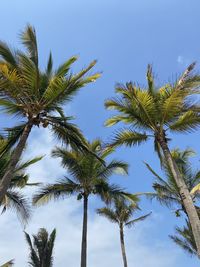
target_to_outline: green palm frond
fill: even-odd
[[[3,208],[2,212],[4,212],[8,209],[12,209],[16,211],[19,218],[23,224],[26,224],[30,218],[31,212],[30,205],[29,205],[27,200],[20,192],[12,190],[8,190],[1,204],[1,205]]]
[[[17,61],[16,57],[15,52],[12,51],[6,43],[2,42],[0,42],[0,58],[4,60],[4,61],[9,63],[12,67],[15,67],[17,65]]]
[[[38,193],[33,196],[33,204],[36,205],[43,205],[47,203],[52,200],[57,200],[61,198],[64,198],[73,194],[80,192],[81,189],[79,185],[74,182],[70,179],[68,178],[67,178],[59,180],[57,183],[51,185],[43,186]]]
[[[180,247],[186,252],[190,254],[192,256],[198,256],[197,253],[197,249],[196,245],[192,231],[192,229],[190,224],[187,219],[186,222],[186,226],[182,227],[184,228],[177,227],[175,228],[176,232],[176,235],[170,235],[169,237]]]
[[[148,137],[146,134],[147,133],[141,133],[131,130],[133,129],[125,130],[127,129],[123,129],[116,132],[116,133],[112,139],[111,144],[111,146],[118,146],[122,145],[129,146],[138,145],[142,143],[143,142],[147,141]]]
[[[98,209],[97,210],[97,214],[98,214],[105,217],[111,221],[111,222],[118,223],[118,219],[114,211],[113,210],[106,207]]]
[[[27,243],[29,247],[30,252],[29,257],[30,261],[29,262],[30,266],[34,266],[37,267],[41,266],[48,267],[52,267],[53,265],[53,251],[56,235],[56,230],[54,229],[50,235],[48,233],[46,229],[42,228],[38,231],[37,235],[33,235],[33,243],[28,233],[24,232]]]
[[[136,222],[143,221],[144,220],[152,214],[152,212],[151,212],[147,214],[139,217],[135,219],[131,220],[126,223],[125,222],[125,226],[132,227]]]
[[[28,25],[25,30],[21,33],[20,37],[21,37],[22,42],[26,48],[28,52],[30,58],[35,65],[38,66],[38,53],[37,42],[35,30],[31,25]]]

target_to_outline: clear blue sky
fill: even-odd
[[[48,0],[31,0],[27,1],[21,0],[9,0],[1,2],[0,31],[0,39],[9,43],[14,47],[20,46],[18,35],[28,22],[36,28],[39,47],[41,68],[45,66],[48,55],[51,49],[56,66],[72,55],[80,55],[79,62],[73,67],[75,71],[86,65],[95,58],[99,61],[94,70],[103,71],[102,77],[95,83],[83,89],[66,110],[67,115],[75,115],[77,123],[89,139],[100,137],[107,141],[113,130],[103,127],[103,122],[112,114],[104,109],[104,100],[114,95],[114,86],[116,82],[126,82],[131,80],[145,85],[145,73],[147,64],[152,62],[157,79],[158,85],[174,79],[192,61],[200,62],[200,19],[199,15],[200,5],[199,0],[170,0],[166,1],[158,0],[100,0]],[[144,199],[142,206],[145,212],[152,210],[156,214],[154,220],[156,227],[152,225],[146,228],[145,236],[141,243],[146,247],[150,246],[154,248],[152,257],[157,257],[157,247],[161,252],[160,261],[168,257],[162,254],[166,248],[177,255],[176,259],[168,265],[163,265],[156,262],[153,266],[160,267],[164,266],[175,267],[197,267],[197,261],[187,256],[168,240],[168,235],[173,233],[173,229],[176,223],[181,223],[181,219],[174,218],[172,212],[154,202],[150,203]],[[121,148],[117,150],[115,157],[126,161],[130,164],[130,173],[129,178],[113,177],[112,181],[118,182],[133,192],[144,191],[151,191],[152,178],[141,161],[146,161],[159,171],[158,160],[153,152],[153,146],[151,142],[146,145],[132,149]],[[178,146],[182,148],[191,147],[197,151],[197,156],[194,160],[194,167],[199,168],[199,133],[188,135],[174,136],[171,147]],[[11,124],[5,116],[0,115],[0,127]],[[60,267],[64,267],[69,258],[63,254],[59,256],[66,262],[59,262]],[[16,267],[20,267],[21,262],[17,262],[17,256],[13,250],[13,255],[16,259]],[[36,137],[40,140],[40,134],[34,132],[31,141]],[[134,235],[137,230],[132,229],[127,235]],[[27,253],[23,253],[20,257],[25,261]],[[137,267],[150,266],[138,263]],[[0,260],[3,253],[0,245]],[[72,261],[70,267],[77,266]],[[135,250],[134,245],[128,252]],[[78,213],[81,221],[81,209]],[[38,229],[40,225],[35,218]],[[52,212],[50,204],[48,210]],[[3,226],[0,219],[1,230]],[[80,257],[77,253],[75,257]],[[7,241],[9,245],[9,236]],[[95,252],[91,250],[91,254]]]

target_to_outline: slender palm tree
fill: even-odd
[[[149,213],[143,216],[141,216],[135,219],[131,219],[133,215],[139,208],[137,203],[136,202],[129,204],[125,199],[121,198],[117,198],[114,202],[114,208],[105,207],[97,210],[98,214],[103,216],[110,220],[111,222],[116,223],[118,224],[120,232],[120,239],[122,255],[124,266],[124,267],[128,267],[127,259],[126,254],[124,238],[124,228],[125,226],[130,227],[132,227],[135,223],[143,220],[147,218],[151,213]]]
[[[155,193],[148,195],[151,197],[156,197],[161,204],[165,205],[170,208],[176,206],[175,213],[178,216],[180,216],[180,212],[182,211],[187,215],[180,192],[173,175],[165,159],[162,157],[162,168],[165,174],[165,178],[163,178],[159,175],[151,168],[149,164],[145,163],[147,167],[155,177],[155,183],[154,181],[153,186]],[[193,170],[191,162],[189,161],[190,157],[195,154],[193,150],[187,149],[182,151],[179,149],[175,149],[171,151],[171,153],[173,159],[176,163],[180,172],[189,191],[191,192],[196,186],[200,181],[200,170],[195,171]],[[200,196],[198,191],[191,196],[194,202],[198,201]],[[196,206],[197,211],[200,209]]]
[[[169,237],[179,246],[185,251],[191,255],[192,256],[198,256],[197,252],[197,248],[193,234],[191,226],[188,220],[186,220],[186,226],[181,227],[183,228],[177,227],[176,228],[176,235],[170,235]]]
[[[65,140],[65,142],[80,149],[86,148],[80,131],[75,125],[70,122],[71,117],[65,117],[62,107],[64,103],[68,103],[75,94],[84,86],[89,83],[93,82],[101,75],[97,74],[85,76],[93,67],[97,63],[94,61],[87,67],[76,74],[72,74],[70,70],[72,64],[78,59],[75,55],[61,65],[53,72],[53,63],[51,53],[49,57],[46,69],[44,70],[39,69],[38,49],[35,31],[33,27],[27,26],[25,30],[21,34],[21,40],[27,52],[17,50],[13,52],[6,43],[0,42],[0,106],[6,113],[17,116],[24,119],[24,123],[10,129],[11,137],[9,144],[17,143],[6,172],[1,180],[0,187],[0,200],[1,202],[8,189],[10,184],[13,171],[22,153],[33,126],[44,127],[49,126],[58,137],[62,136]]]
[[[27,187],[25,186],[39,185],[39,183],[29,183],[29,175],[25,172],[26,168],[42,159],[40,158],[42,157],[37,157],[32,159],[25,162],[21,162],[20,160],[16,166],[11,178],[11,182],[8,190],[0,203],[0,207],[2,207],[2,212],[0,213],[4,213],[8,209],[12,209],[16,211],[20,219],[23,223],[26,223],[30,217],[30,206],[26,197],[20,192],[22,188]],[[0,158],[0,182],[6,171],[6,169],[10,161],[12,153],[12,151],[10,151],[6,153],[1,157]],[[0,139],[0,148],[6,144],[6,140],[2,139],[1,141]]]
[[[155,148],[159,155],[162,153],[170,169],[178,187],[182,200],[190,222],[197,246],[199,257],[200,255],[200,221],[189,191],[179,170],[175,162],[172,157],[169,147],[169,141],[168,132],[189,132],[197,128],[200,122],[199,109],[195,109],[195,105],[192,102],[193,97],[188,100],[188,97],[198,92],[197,88],[200,86],[200,76],[196,75],[192,73],[195,64],[193,62],[186,70],[180,78],[173,84],[167,84],[162,87],[157,88],[154,83],[154,79],[151,66],[148,66],[147,75],[148,86],[144,89],[131,82],[124,85],[117,85],[116,90],[118,96],[106,101],[105,106],[109,109],[114,109],[119,113],[107,120],[106,125],[110,126],[120,122],[124,123],[130,127],[121,129],[116,133],[111,142],[111,146],[115,146],[124,145],[129,146],[138,145],[152,138],[154,139]]]
[[[25,237],[27,242],[29,246],[30,251],[29,258],[30,258],[29,265],[33,267],[52,267],[53,265],[53,252],[54,244],[56,236],[56,230],[54,229],[50,235],[48,233],[45,228],[41,228],[38,233],[37,235],[33,235],[33,241],[32,243],[31,238],[28,233],[25,232]]]
[[[11,260],[2,265],[0,267],[12,267],[14,264],[14,260]]]
[[[76,195],[78,200],[83,200],[83,227],[82,234],[81,257],[81,267],[86,267],[87,263],[87,231],[88,209],[88,203],[89,197],[93,194],[98,195],[103,201],[108,202],[114,197],[122,193],[121,189],[118,186],[109,184],[108,179],[113,173],[127,174],[127,164],[121,161],[112,160],[108,163],[99,161],[92,153],[85,153],[72,149],[57,148],[52,153],[53,157],[61,158],[62,165],[71,176],[71,178],[65,177],[54,184],[50,184],[42,188],[40,192],[34,196],[33,201],[34,204],[43,204],[52,199],[56,199],[66,197],[72,195]],[[101,149],[101,140],[96,140],[87,144],[90,150],[98,155],[98,157],[104,161],[114,150],[109,148],[105,149]]]

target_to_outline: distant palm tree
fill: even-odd
[[[30,251],[29,258],[30,258],[29,265],[32,267],[52,267],[53,265],[53,252],[54,244],[56,236],[56,232],[55,228],[49,236],[48,232],[43,228],[41,228],[38,233],[37,235],[33,235],[33,241],[32,243],[31,238],[28,233],[25,232],[25,237],[27,242],[29,246]]]
[[[0,267],[12,267],[14,264],[14,260],[9,260],[11,261],[4,263],[6,264],[1,265]]]
[[[180,211],[182,211],[188,216],[185,208],[183,202],[179,189],[168,165],[165,159],[162,157],[162,168],[165,174],[165,178],[163,178],[159,175],[147,164],[146,165],[151,172],[154,176],[156,180],[153,184],[153,187],[156,193],[151,195],[152,197],[156,197],[161,204],[165,205],[170,208],[175,206],[176,208],[175,212],[177,216],[180,216]],[[193,150],[187,149],[182,151],[179,149],[174,149],[171,153],[173,159],[176,163],[188,189],[191,192],[194,187],[200,182],[200,170],[194,171],[192,165],[189,160],[191,156],[195,154]],[[200,196],[199,192],[196,192],[196,194],[192,195],[193,201],[198,200]],[[199,210],[196,205],[197,212]]]
[[[110,220],[111,222],[116,223],[118,224],[120,232],[120,239],[122,255],[123,259],[124,267],[128,267],[127,259],[126,254],[124,238],[124,226],[131,227],[137,222],[141,221],[147,218],[151,213],[149,213],[143,216],[139,217],[135,219],[131,219],[136,210],[140,209],[139,208],[136,202],[134,203],[128,204],[126,200],[121,198],[117,198],[114,202],[114,208],[105,207],[97,210],[98,214],[103,216]]]
[[[81,267],[86,267],[87,261],[87,231],[88,209],[88,203],[89,197],[93,194],[97,195],[104,201],[108,202],[113,197],[122,193],[121,189],[114,185],[110,185],[108,182],[108,178],[114,173],[127,174],[127,164],[121,161],[113,160],[107,163],[104,162],[109,155],[115,150],[111,149],[101,149],[101,140],[96,140],[87,144],[90,150],[100,158],[102,162],[90,153],[85,153],[72,149],[57,148],[53,151],[52,156],[62,159],[62,165],[71,176],[72,178],[65,177],[54,184],[50,184],[42,188],[40,192],[34,196],[33,201],[34,204],[43,204],[53,199],[63,198],[72,195],[76,195],[78,200],[83,200],[83,223],[81,257]]]
[[[3,213],[8,209],[14,209],[17,213],[17,214],[23,223],[26,223],[30,216],[30,207],[27,200],[25,196],[20,192],[22,188],[33,185],[39,185],[39,183],[30,183],[28,182],[29,178],[28,174],[25,173],[26,168],[35,163],[41,159],[41,157],[36,157],[36,158],[29,160],[25,162],[18,162],[13,173],[11,178],[11,182],[9,188],[4,197],[0,203],[0,207],[2,207],[2,213]],[[0,182],[6,171],[6,169],[10,161],[12,153],[12,151],[10,151],[6,153],[1,157],[0,158]],[[0,139],[0,149],[4,146],[6,145],[7,141],[4,139]],[[18,190],[15,189],[20,189],[20,191]]]
[[[85,76],[93,67],[97,63],[94,60],[88,67],[73,75],[70,70],[72,64],[78,59],[75,55],[61,65],[53,72],[53,63],[51,54],[50,54],[46,68],[43,72],[39,67],[38,49],[35,31],[34,27],[28,26],[21,34],[21,40],[26,49],[26,53],[18,50],[13,52],[6,43],[0,42],[0,105],[3,110],[12,116],[16,114],[19,118],[23,118],[25,122],[9,130],[13,135],[8,145],[17,144],[12,154],[10,162],[5,173],[0,182],[0,202],[3,199],[10,185],[14,169],[21,156],[30,133],[34,126],[43,127],[49,126],[58,137],[62,136],[65,140],[65,142],[79,149],[87,149],[84,144],[81,132],[74,124],[70,123],[71,117],[65,117],[62,107],[64,103],[68,103],[75,94],[84,86],[89,83],[93,82],[101,75],[97,74]]]
[[[176,228],[176,235],[170,235],[170,238],[179,246],[185,251],[189,253],[190,255],[194,256],[198,256],[197,252],[197,248],[194,237],[192,231],[191,226],[188,220],[186,220],[186,226],[182,227],[183,228],[177,227]]]
[[[198,254],[200,257],[200,221],[189,191],[175,161],[173,159],[169,147],[169,139],[167,135],[169,131],[174,132],[186,133],[196,129],[200,124],[200,119],[199,108],[192,102],[192,98],[188,99],[188,97],[197,93],[197,89],[200,85],[200,76],[192,74],[195,65],[194,63],[189,66],[178,80],[173,84],[166,84],[158,89],[155,85],[152,72],[152,68],[149,64],[147,71],[147,80],[148,84],[147,88],[142,88],[135,83],[130,82],[123,85],[117,85],[116,90],[117,96],[106,101],[105,106],[109,109],[116,110],[118,113],[107,120],[106,126],[111,126],[117,123],[121,122],[130,127],[119,130],[114,136],[110,143],[111,146],[118,146],[122,145],[131,146],[138,145],[145,142],[150,139],[154,140],[155,149],[160,156],[162,153],[166,161],[176,182],[179,191],[181,196],[184,207],[188,215],[198,249]]]

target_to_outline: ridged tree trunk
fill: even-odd
[[[88,196],[84,195],[83,202],[83,220],[82,237],[81,254],[81,267],[86,267],[87,265],[87,221],[88,205]]]
[[[120,225],[120,239],[121,247],[122,255],[123,259],[124,267],[128,267],[127,262],[125,247],[124,236],[123,228],[123,224],[121,222]]]
[[[26,144],[26,142],[31,131],[33,125],[31,123],[27,123],[21,136],[18,144],[14,150],[11,157],[10,162],[4,175],[2,179],[1,178],[0,189],[0,202],[2,201],[10,185],[14,170],[21,156]]]
[[[161,147],[166,161],[170,169],[178,187],[186,213],[187,213],[188,218],[191,225],[192,230],[194,237],[196,243],[198,256],[200,257],[200,221],[195,207],[189,191],[181,174],[176,163],[174,161],[172,157],[171,153],[169,149],[164,135],[162,136],[157,137],[157,141],[158,141]]]

